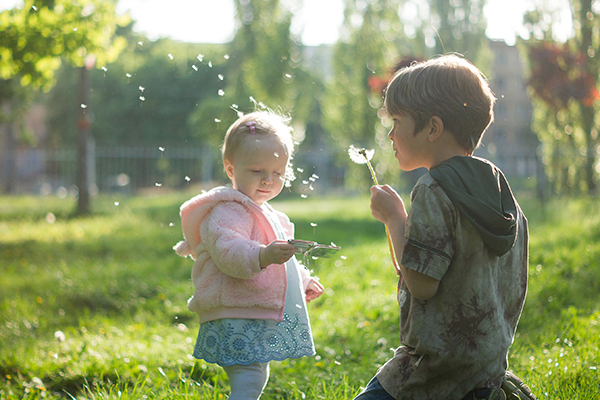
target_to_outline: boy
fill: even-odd
[[[394,122],[389,135],[400,169],[410,171],[423,166],[429,170],[416,184],[411,194],[411,208],[408,214],[399,195],[389,186],[372,186],[371,208],[373,216],[388,226],[401,272],[398,294],[400,309],[400,336],[401,346],[356,399],[460,400],[465,399],[505,399],[505,394],[501,389],[508,365],[507,356],[525,300],[528,274],[528,233],[527,222],[502,172],[489,161],[471,156],[493,118],[494,96],[480,71],[467,60],[450,54],[398,70],[389,83],[385,98],[385,107]]]

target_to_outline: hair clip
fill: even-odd
[[[245,124],[248,128],[249,127],[251,134],[255,134],[256,132],[255,128],[256,124],[256,122],[254,121],[250,121]]]

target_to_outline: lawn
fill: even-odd
[[[190,260],[177,257],[171,247],[182,238],[178,213],[180,204],[192,193],[161,193],[143,197],[96,197],[93,217],[72,218],[73,199],[22,197],[0,197],[0,399],[226,399],[228,388],[226,377],[220,368],[190,357],[199,323],[185,306],[191,293]],[[311,267],[327,288],[324,295],[308,305],[318,356],[273,363],[264,399],[351,399],[392,353],[390,349],[397,346],[399,313],[396,301],[395,274],[389,256],[383,226],[370,216],[368,197],[322,198],[276,200],[272,205],[288,214],[296,226],[296,237],[340,245],[342,249],[334,258],[312,261]],[[600,202],[596,199],[556,200],[543,206],[525,196],[520,200],[530,222],[530,283],[528,297],[510,357],[511,368],[527,382],[539,399],[598,399],[600,391],[600,302]]]

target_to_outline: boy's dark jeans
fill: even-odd
[[[354,398],[354,400],[396,400],[386,392],[381,385],[376,377],[373,377],[371,381],[369,382],[367,386],[359,395]]]

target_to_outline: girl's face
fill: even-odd
[[[279,138],[274,135],[247,135],[235,153],[233,159],[224,161],[225,169],[233,184],[233,188],[245,194],[259,206],[277,196],[283,188],[288,160],[285,149]]]

